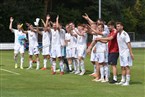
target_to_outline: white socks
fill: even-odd
[[[17,63],[17,56],[14,56],[14,59],[16,65]]]
[[[60,66],[60,71],[63,72],[64,72],[64,65],[62,59],[59,64]]]
[[[105,75],[105,79],[107,79],[108,81],[109,75],[109,69],[108,65],[105,65],[104,67]]]
[[[100,66],[100,69],[101,79],[104,79],[104,67],[102,66]]]
[[[40,61],[37,61],[37,65],[36,69],[38,70],[40,65]]]
[[[78,60],[74,59],[73,60],[74,71],[78,70],[77,69],[77,61]]]
[[[72,71],[72,64],[69,64],[69,70]]]
[[[20,67],[23,68],[24,57],[21,56],[21,60],[20,63],[21,61]]]
[[[44,68],[48,67],[47,66],[47,59],[45,59],[43,60]]]
[[[117,81],[117,76],[113,76],[113,80]]]
[[[129,83],[130,81],[130,75],[126,75],[126,83]]]
[[[93,64],[94,68],[94,72],[95,74],[97,70],[96,69],[96,64]]]
[[[80,64],[81,68],[81,71],[84,72],[85,72],[84,60],[81,60]]]
[[[121,82],[125,82],[125,76],[123,74],[122,77]]]
[[[32,68],[32,61],[33,60],[29,61],[29,68]]]
[[[52,68],[53,72],[56,72],[56,62],[54,60],[52,63]]]

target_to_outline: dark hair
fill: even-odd
[[[124,26],[122,22],[116,22],[116,25],[121,24],[119,25]]]
[[[98,23],[98,27],[99,26],[101,25],[104,30],[104,24],[102,23]]]
[[[115,26],[115,22],[112,20],[107,23],[108,27],[109,25],[114,26]]]

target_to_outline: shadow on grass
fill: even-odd
[[[0,67],[2,67],[6,65],[0,64]]]
[[[132,85],[137,84],[135,85],[142,84],[143,84],[143,82],[137,81],[131,81],[130,84]]]

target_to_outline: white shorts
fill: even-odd
[[[43,46],[42,51],[42,55],[50,55],[50,46]]]
[[[93,52],[93,51],[95,47],[96,46],[94,46],[91,52],[90,61],[96,61],[96,53]]]
[[[29,47],[29,55],[34,55],[39,54],[39,52],[38,47]]]
[[[52,46],[51,51],[51,57],[54,58],[61,57],[62,56],[61,51],[61,46]]]
[[[17,54],[20,52],[21,54],[24,53],[25,50],[24,45],[15,45],[14,48],[14,53]]]
[[[97,51],[96,56],[96,60],[95,61],[99,62],[97,63],[102,63],[106,61],[106,53],[101,52],[103,53],[100,52],[99,54]]]
[[[132,66],[132,60],[130,55],[126,55],[124,56],[120,56],[120,65],[121,67]]]
[[[77,58],[77,52],[76,48],[67,48],[66,51],[66,58]]]
[[[77,55],[78,57],[82,57],[85,58],[86,56],[86,47],[84,46],[78,46],[77,49]]]

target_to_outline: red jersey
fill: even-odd
[[[118,53],[119,51],[117,40],[117,33],[116,29],[114,29],[109,33],[108,37],[112,36],[114,38],[108,42],[108,45],[109,53]]]

